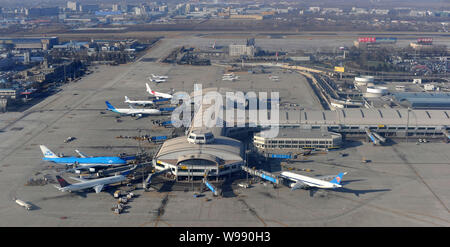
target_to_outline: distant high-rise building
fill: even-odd
[[[28,51],[24,53],[24,64],[29,64],[30,62],[30,54]]]
[[[190,4],[186,4],[185,9],[185,14],[189,14],[191,11],[191,5]]]
[[[168,6],[166,5],[162,6],[159,7],[159,12],[167,12],[168,8]]]
[[[139,7],[135,7],[133,10],[135,15],[141,15],[141,9]]]
[[[112,11],[120,11],[121,10],[121,6],[118,4],[113,4],[112,7]]]
[[[72,10],[73,11],[77,11],[78,9],[79,4],[76,2],[68,1],[67,4],[67,8]]]

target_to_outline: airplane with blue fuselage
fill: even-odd
[[[81,170],[87,169],[92,172],[95,172],[95,168],[105,168],[109,167],[126,165],[128,160],[134,158],[132,157],[127,158],[123,158],[112,156],[100,156],[96,157],[88,156],[84,154],[77,150],[75,150],[81,157],[73,157],[75,156],[67,157],[60,157],[54,153],[44,145],[40,145],[41,150],[44,156],[42,160],[52,162],[59,164],[70,165],[74,166],[73,171],[78,172]]]

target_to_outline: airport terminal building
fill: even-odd
[[[387,137],[407,137],[405,136],[420,137],[424,136],[433,137],[443,137],[446,132],[450,130],[450,111],[444,110],[419,110],[397,109],[383,109],[350,108],[346,109],[340,109],[333,111],[295,111],[289,110],[280,112],[280,133],[282,133],[284,128],[297,128],[315,130],[329,131],[339,133],[346,137],[355,137],[367,135],[365,129],[369,129]]]
[[[244,146],[241,141],[226,136],[224,127],[212,127],[210,128],[202,126],[197,128],[194,123],[189,128],[187,136],[175,138],[165,141],[154,157],[153,162],[156,170],[161,171],[169,168],[178,181],[192,178],[200,179],[205,176],[216,180],[220,177],[228,176],[235,172],[239,172],[244,162]],[[203,103],[194,115],[191,123],[202,122],[204,113],[211,105]],[[226,92],[226,89],[211,88],[203,90],[203,93],[210,91]]]
[[[239,171],[245,160],[245,151],[242,142],[230,137],[253,133],[253,147],[267,158],[271,156],[266,154],[287,153],[294,153],[303,149],[331,149],[341,147],[344,138],[366,138],[374,135],[381,139],[390,138],[424,138],[442,138],[446,140],[450,140],[450,112],[443,110],[373,109],[361,108],[348,108],[331,111],[280,110],[278,123],[279,133],[276,138],[266,138],[259,134],[260,127],[248,127],[248,119],[245,127],[225,127],[234,125],[224,122],[223,127],[190,127],[186,137],[179,137],[166,141],[158,151],[153,160],[155,166],[158,171],[169,169],[180,180],[186,179],[192,176],[198,179],[206,176],[216,178],[223,177]],[[202,117],[202,113],[211,106],[203,104],[193,117],[193,122]]]
[[[277,138],[266,138],[259,133],[255,133],[253,139],[253,145],[261,154],[271,153],[269,152],[278,153],[292,152],[300,149],[330,149],[339,148],[342,143],[342,135],[338,133],[318,131],[317,130],[313,131],[309,130],[294,128],[283,128],[280,132]]]
[[[244,152],[242,143],[238,140],[222,136],[213,137],[206,143],[194,143],[190,142],[188,137],[180,137],[168,140],[161,147],[156,156],[155,163],[156,170],[162,170],[170,168],[172,173],[177,177],[177,180],[185,180],[192,176],[195,178],[202,178],[205,174],[209,177],[217,178],[228,175],[232,173],[240,170],[240,166],[243,165],[243,154]],[[202,138],[202,133],[196,136]]]

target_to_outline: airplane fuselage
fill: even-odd
[[[161,76],[152,74],[152,77],[158,79],[168,79],[168,76]]]
[[[125,103],[139,105],[151,105],[155,103],[152,101],[137,101],[127,100],[129,101],[125,101]]]
[[[116,183],[123,181],[127,178],[126,177],[122,175],[116,175],[112,177],[111,177],[96,179],[90,181],[82,182],[76,184],[72,184],[62,188],[59,189],[62,191],[74,191],[92,188],[99,185],[104,185]]]
[[[294,173],[288,172],[282,172],[281,175],[295,182],[300,182],[310,187],[325,188],[323,189],[330,188],[337,188],[342,187],[341,185],[332,183],[330,182],[305,176]]]
[[[134,114],[143,114],[154,115],[158,115],[162,113],[157,109],[120,109],[114,108],[116,109],[108,109],[111,110],[113,112],[123,114],[133,115]]]
[[[121,165],[126,164],[126,161],[118,157],[88,157],[84,158],[76,157],[70,157],[52,158],[48,158],[44,157],[43,160],[60,164],[74,164],[76,163],[83,167],[83,164],[88,165],[110,166],[115,165]]]
[[[150,93],[152,95],[159,98],[161,97],[162,98],[170,98],[168,99],[172,98],[172,95],[167,94],[163,93],[156,92],[152,90]]]

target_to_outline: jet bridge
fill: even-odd
[[[373,134],[370,129],[366,128],[365,131],[367,135],[372,141],[375,145],[379,145],[380,144],[380,140],[376,138]]]
[[[153,173],[149,174],[147,178],[143,184],[143,188],[146,189],[147,189],[150,183],[151,183],[151,179],[154,177],[155,177],[159,176],[168,172],[171,172],[171,169],[169,168]]]
[[[126,166],[122,166],[108,169],[100,170],[97,172],[97,176],[100,177],[106,177],[115,175],[116,173],[131,169],[132,168],[136,166],[137,165],[124,165]]]
[[[443,129],[442,132],[450,141],[450,135],[446,129]]]
[[[204,179],[203,177],[203,182],[206,187],[212,191],[214,196],[218,196],[219,194],[218,190],[214,187],[216,186],[214,186],[207,181],[206,176]]]
[[[382,136],[375,132],[372,132],[375,137],[382,143],[386,142],[386,138],[382,137]]]
[[[271,182],[275,184],[279,184],[280,182],[279,177],[271,173],[263,171],[264,170],[258,170],[252,169],[246,166],[241,166],[242,170],[253,176],[257,176],[263,179]]]

